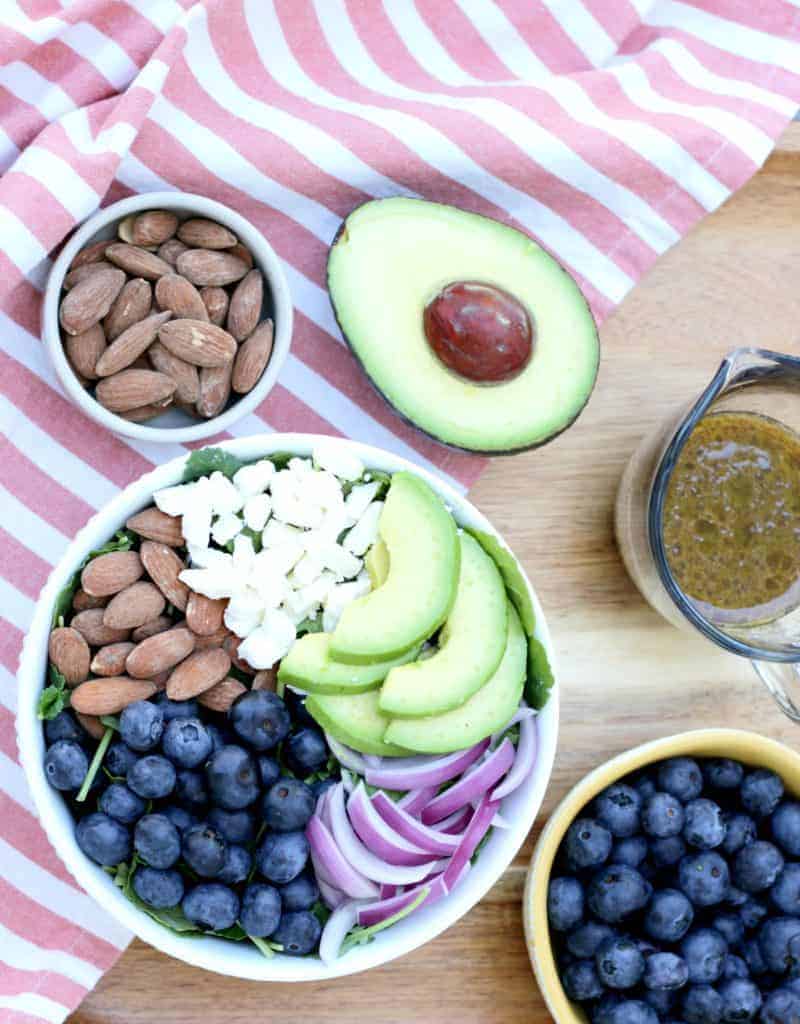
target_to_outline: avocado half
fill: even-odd
[[[396,197],[366,202],[344,220],[332,244],[328,260],[328,288],[335,315],[347,343],[375,387],[403,418],[435,439],[453,447],[488,454],[508,454],[547,443],[573,423],[590,397],[599,366],[599,340],[591,311],[574,279],[530,237],[498,221],[453,207],[412,198]],[[459,281],[486,283],[511,294],[525,307],[536,331],[531,360],[515,378],[496,384],[476,384],[448,370],[429,347],[423,324],[424,307],[446,286]]]

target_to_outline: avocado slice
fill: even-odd
[[[384,583],[389,573],[389,554],[388,549],[384,541],[378,538],[368,551],[365,557],[365,566],[371,582],[372,590],[376,589]]]
[[[440,634],[438,650],[429,658],[394,668],[389,672],[381,689],[380,706],[383,712],[393,716],[427,716],[441,713],[461,705],[486,683],[498,667],[505,648],[507,627],[507,600],[503,580],[494,562],[475,539],[465,532],[459,535],[461,550],[459,583],[453,608]]]
[[[471,746],[502,727],[514,713],[519,704],[525,682],[527,642],[516,608],[508,601],[506,644],[502,660],[494,674],[466,703],[451,711],[426,718],[393,718],[384,738],[387,742],[404,746],[421,753],[446,753]]]
[[[378,690],[343,696],[321,695],[317,694],[308,696],[305,703],[306,709],[323,729],[340,742],[362,753],[383,756],[401,756],[409,753],[409,749],[384,741],[384,735],[391,721],[380,710],[378,703]]]
[[[419,648],[415,647],[391,661],[360,665],[349,664],[332,660],[329,656],[329,633],[307,633],[300,637],[280,664],[278,675],[279,683],[297,688],[308,693],[315,693],[340,695],[359,693],[378,688],[390,670],[396,666],[413,660],[418,656]]]
[[[403,417],[437,440],[461,448],[489,453],[511,452],[543,444],[568,427],[576,419],[592,392],[599,364],[599,342],[592,314],[575,281],[549,254],[526,235],[500,222],[447,205],[399,196],[366,202],[346,218],[331,248],[328,261],[328,288],[333,308],[344,337],[376,388]],[[433,352],[426,338],[423,317],[426,306],[445,287],[456,282],[478,282],[503,290],[522,304],[534,326],[533,350],[527,365],[512,379],[489,385],[473,382],[450,371]]]
[[[460,548],[456,526],[452,516],[430,486],[414,474],[405,471],[394,473],[379,523],[379,533],[389,551],[389,574],[382,585],[346,607],[330,639],[329,654],[335,660],[358,664],[388,661],[419,645],[436,631],[447,618],[454,601],[459,573]]]

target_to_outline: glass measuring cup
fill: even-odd
[[[713,412],[748,412],[774,421],[789,431],[800,435],[800,358],[758,348],[739,348],[728,354],[701,395],[643,440],[626,467],[617,494],[615,522],[618,545],[629,574],[651,606],[677,627],[693,627],[727,651],[750,658],[758,675],[786,715],[800,723],[800,565],[796,587],[755,621],[746,621],[735,613],[725,614],[687,595],[679,586],[668,561],[662,526],[667,488],[680,453],[700,421]]]

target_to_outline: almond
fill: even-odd
[[[170,674],[170,670],[166,670],[154,676],[150,681],[155,685],[157,690],[161,691],[165,690],[167,681],[168,681]]]
[[[144,639],[129,653],[125,667],[129,675],[136,678],[152,678],[180,663],[191,654],[195,646],[194,635],[186,628],[173,628]]]
[[[176,388],[175,382],[164,374],[149,370],[127,369],[101,380],[96,387],[96,396],[98,401],[112,412],[125,412],[147,405],[157,404],[173,395]]]
[[[205,367],[201,369],[199,381],[199,394],[196,408],[199,415],[208,418],[216,416],[225,408],[231,393],[231,382],[233,367],[233,363],[229,362],[222,367]]]
[[[157,618],[164,610],[166,602],[162,593],[155,585],[146,581],[138,581],[114,596],[109,604],[104,610],[104,624],[113,628],[134,629]]]
[[[128,244],[132,244],[133,240],[133,224],[137,214],[130,214],[118,223],[117,228],[117,234],[119,239]]]
[[[188,246],[195,248],[214,250],[227,249],[237,244],[237,238],[232,232],[219,223],[203,218],[190,218],[181,224],[177,232],[178,238]]]
[[[173,267],[175,266],[178,256],[183,252],[187,251],[188,247],[178,239],[173,237],[161,245],[156,252],[158,256]]]
[[[201,367],[214,366],[222,366],[235,358],[237,347],[235,339],[225,330],[208,322],[192,319],[177,319],[165,324],[159,329],[158,336],[163,345],[174,355],[188,362]]]
[[[236,340],[241,342],[254,331],[260,319],[263,300],[263,276],[259,270],[254,269],[248,272],[237,286],[231,298],[227,319],[227,328]]]
[[[113,643],[125,641],[129,638],[129,630],[121,629],[112,629],[103,623],[104,608],[92,608],[80,612],[72,618],[71,625],[74,629],[78,630],[90,646],[101,647]]]
[[[206,249],[190,249],[178,257],[176,265],[178,272],[197,286],[223,286],[231,284],[243,278],[249,269],[245,261],[226,252],[217,252]]]
[[[88,380],[97,379],[96,364],[106,349],[106,339],[102,325],[98,322],[91,326],[87,331],[74,335],[66,335],[64,339],[64,345],[67,356],[74,369],[84,378]]]
[[[154,506],[151,506],[129,518],[126,523],[126,528],[142,537],[175,547],[183,546],[183,538],[180,517],[169,516]]]
[[[99,241],[92,243],[78,252],[70,264],[69,271],[87,264],[103,261],[104,257],[105,249],[109,243],[107,238]]]
[[[66,292],[73,288],[78,284],[102,270],[114,269],[113,265],[106,261],[97,261],[82,265],[69,272],[65,277],[63,283],[63,288]]]
[[[139,554],[134,551],[117,551],[101,555],[88,563],[81,572],[81,585],[84,591],[93,596],[102,597],[113,595],[124,589],[142,577],[144,570]]]
[[[247,687],[235,678],[228,677],[198,695],[198,702],[205,707],[218,712],[227,712],[238,697],[247,692]]]
[[[236,356],[232,377],[232,387],[238,394],[244,394],[252,390],[260,378],[271,356],[273,345],[273,323],[271,319],[265,319],[241,345]]]
[[[173,269],[167,262],[161,259],[154,253],[149,252],[145,249],[125,243],[112,243],[106,250],[106,258],[111,262],[132,276],[155,280],[167,273],[171,273]]]
[[[95,371],[99,377],[109,377],[131,365],[153,342],[160,327],[168,321],[172,315],[169,310],[148,316],[124,330],[106,350],[96,364]]]
[[[197,289],[185,278],[175,273],[162,276],[156,284],[155,293],[157,304],[161,310],[171,310],[176,318],[186,318],[206,321],[208,317],[207,310]]]
[[[222,646],[225,640],[231,635],[231,632],[224,624],[212,634],[206,635],[195,635],[195,650],[199,651]]]
[[[169,603],[182,611],[186,609],[189,593],[188,587],[177,577],[186,567],[181,559],[172,548],[154,541],[146,540],[141,545],[140,553],[142,562],[153,582],[163,594]]]
[[[91,658],[89,647],[84,637],[77,629],[70,627],[60,627],[53,630],[50,635],[48,648],[50,660],[55,667],[65,678],[68,685],[73,686],[84,681],[89,676],[89,666]]]
[[[131,640],[137,644],[150,637],[171,629],[173,625],[171,618],[165,614],[161,614],[138,627],[134,629],[131,635]]]
[[[254,264],[253,256],[248,248],[240,242],[226,250],[229,254],[237,257],[245,262],[250,270],[253,268]]]
[[[150,681],[131,679],[125,675],[85,681],[74,690],[71,696],[71,705],[75,711],[86,715],[99,716],[118,713],[130,704],[140,700],[146,700],[156,692],[156,686]]]
[[[277,669],[261,670],[255,674],[251,684],[251,690],[264,690],[276,692],[277,688]]]
[[[159,341],[155,341],[148,350],[148,356],[153,367],[157,370],[172,378],[176,385],[174,400],[190,407],[197,401],[200,393],[200,379],[197,367],[174,355]]]
[[[72,602],[72,607],[75,612],[80,612],[92,608],[103,608],[108,602],[108,597],[88,595],[81,587],[75,593]]]
[[[229,304],[229,297],[226,291],[220,287],[204,287],[200,289],[200,294],[206,308],[210,322],[220,327],[224,322],[226,317]]]
[[[130,422],[137,423],[147,422],[163,414],[172,404],[172,399],[170,398],[160,403],[142,406],[122,412],[118,412],[117,415]]]
[[[228,655],[233,665],[240,671],[251,676],[255,675],[255,670],[244,660],[238,656],[238,650],[241,643],[242,639],[232,634],[223,640],[223,648]]]
[[[195,651],[175,668],[167,681],[166,690],[168,697],[173,700],[184,700],[192,698],[209,689],[227,676],[231,665],[231,660],[222,648],[214,648],[204,651]]]
[[[90,736],[96,740],[102,739],[106,731],[106,727],[102,722],[99,717],[77,713],[76,716],[81,726]]]
[[[117,297],[104,321],[104,326],[107,339],[113,341],[132,325],[145,318],[151,312],[152,298],[152,287],[149,282],[141,278],[134,278],[126,283]]]
[[[174,213],[163,210],[150,210],[137,215],[133,222],[131,232],[131,240],[134,245],[146,247],[161,245],[173,236],[178,226],[178,218]]]
[[[222,627],[224,612],[227,605],[227,600],[223,599],[214,600],[192,591],[189,596],[186,608],[186,622],[188,627],[193,633],[203,636],[209,636],[215,633]]]
[[[114,268],[101,268],[73,287],[62,300],[59,313],[61,325],[68,334],[73,335],[81,334],[97,323],[106,315],[125,282],[125,275],[121,270]]]
[[[97,650],[91,662],[90,669],[93,674],[99,676],[112,676],[119,675],[125,671],[125,664],[127,656],[136,648],[133,642],[127,641],[106,645]]]

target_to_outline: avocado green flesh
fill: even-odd
[[[389,574],[382,585],[346,607],[330,639],[329,655],[333,660],[362,664],[394,659],[423,642],[439,628],[448,616],[454,600],[459,572],[460,550],[455,522],[441,500],[425,482],[407,471],[394,474],[380,519],[379,532],[389,551]]]
[[[332,660],[329,655],[329,633],[307,633],[297,641],[280,664],[278,676],[280,682],[308,693],[335,694],[359,693],[378,688],[392,668],[415,659],[420,651],[416,646],[394,660],[362,665],[349,664]]]
[[[394,718],[386,731],[385,741],[404,746],[421,753],[445,753],[471,746],[504,726],[515,712],[522,695],[526,672],[527,642],[516,610],[509,601],[506,647],[501,662],[492,677],[465,703],[454,710],[427,718]]]
[[[468,529],[469,534],[476,539],[486,553],[490,556],[501,573],[507,591],[519,614],[524,631],[528,636],[533,636],[535,629],[535,613],[531,599],[528,585],[513,554],[493,535],[477,529]]]
[[[496,221],[449,206],[401,197],[369,201],[350,214],[328,257],[328,287],[336,315],[346,339],[376,387],[401,414],[430,435],[452,445],[483,452],[511,451],[540,444],[566,428],[578,415],[593,389],[599,362],[599,345],[593,317],[576,283],[552,257],[526,235]],[[423,310],[445,285],[459,281],[489,283],[511,294],[525,306],[536,330],[532,356],[524,370],[511,380],[492,385],[474,384],[449,371],[431,350],[424,333]]]
[[[473,537],[463,532],[459,537],[461,552],[459,581],[452,610],[440,634],[439,649],[429,658],[394,668],[388,673],[380,693],[380,707],[386,714],[408,716],[430,716],[463,705],[495,672],[503,655],[506,641],[507,601],[503,580],[493,560]]]
[[[400,756],[409,753],[407,749],[383,740],[390,720],[381,713],[378,704],[378,690],[364,693],[344,696],[310,695],[306,700],[306,709],[323,729],[340,742],[359,752],[381,756]]]
[[[386,544],[379,538],[370,548],[365,557],[365,567],[369,576],[372,588],[376,589],[384,583],[389,573],[389,553]]]

